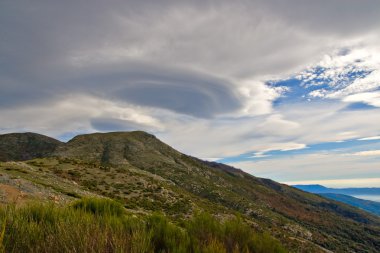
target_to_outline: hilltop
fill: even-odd
[[[21,140],[28,139],[31,134],[13,134],[14,138],[8,143],[9,137],[0,134],[0,145],[7,148],[0,149],[0,181],[0,189],[12,189],[20,199],[38,199],[45,201],[68,202],[89,195],[109,197],[123,204],[130,212],[141,213],[163,212],[175,222],[192,216],[200,210],[208,212],[222,220],[238,214],[245,222],[258,231],[266,231],[278,239],[290,250],[296,252],[326,252],[330,251],[343,252],[380,252],[380,218],[354,207],[266,179],[255,177],[240,170],[223,164],[206,162],[179,152],[150,134],[140,131],[134,132],[119,132],[78,135],[65,144],[45,136],[32,134],[33,138],[32,145],[18,146],[18,142],[25,145]],[[37,193],[47,191],[46,195]],[[26,146],[27,153],[23,151]],[[9,200],[3,199],[4,203]]]
[[[52,154],[53,151],[59,146],[63,144],[62,142],[46,136],[34,133],[28,133],[15,133],[0,135],[0,161],[13,161],[30,160],[30,159],[46,157]]]

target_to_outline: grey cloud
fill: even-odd
[[[116,131],[124,131],[143,130],[147,130],[146,126],[129,120],[123,120],[111,118],[103,117],[97,117],[99,118],[94,118],[90,120],[91,125],[95,130],[103,132]]]
[[[266,11],[271,13],[278,17],[280,17],[286,22],[293,26],[302,28],[313,35],[317,35],[321,33],[325,33],[334,36],[342,36],[347,37],[360,34],[364,34],[373,30],[379,31],[380,21],[378,17],[380,10],[380,2],[376,0],[364,0],[360,1],[352,0],[322,0],[318,1],[310,0],[276,0],[266,1],[262,0],[261,5]]]
[[[163,108],[199,117],[211,117],[216,114],[236,110],[240,104],[231,84],[223,79],[186,70],[178,71],[175,63],[157,59],[148,65],[141,65],[139,60],[124,59],[118,66],[101,63],[100,66],[93,64],[92,59],[83,68],[72,64],[71,60],[84,54],[86,59],[94,54],[95,59],[100,49],[111,47],[138,45],[144,46],[145,40],[149,40],[150,27],[160,15],[160,11],[166,12],[163,6],[152,3],[142,4],[137,1],[130,1],[126,4],[115,0],[113,7],[101,1],[95,1],[90,5],[79,2],[64,2],[49,3],[39,2],[31,4],[24,2],[6,1],[1,4],[0,32],[5,39],[0,42],[0,51],[2,55],[0,62],[0,85],[1,89],[0,104],[2,108],[24,106],[50,102],[73,93],[91,93],[104,98],[141,105]],[[125,25],[120,19],[127,20]],[[149,60],[150,56],[142,60]]]
[[[171,120],[165,120],[165,130],[169,140],[190,153],[195,152],[213,155],[251,150],[259,146],[253,142],[271,143],[282,140],[293,128],[285,128],[283,122],[276,121],[271,128],[266,126],[263,118],[231,119],[203,123],[205,119],[236,110],[242,106],[237,90],[239,79],[259,79],[264,76],[280,76],[295,72],[312,63],[324,53],[332,48],[346,46],[349,39],[361,39],[363,35],[379,32],[380,22],[380,2],[376,0],[330,0],[322,0],[190,1],[142,0],[114,1],[42,1],[2,0],[0,6],[0,114],[8,120],[5,126],[29,125],[41,131],[51,128],[61,128],[55,132],[80,129],[84,131],[93,128],[106,131],[138,127],[144,127],[135,123],[112,118],[97,118],[96,112],[90,114],[85,111],[71,120],[70,115],[75,114],[75,108],[70,111],[60,107],[54,112],[26,117],[35,106],[53,109],[52,104],[73,94],[84,94],[117,103],[167,109],[173,112]],[[304,135],[299,142],[307,143],[329,134],[328,140],[339,130],[352,130],[342,127],[332,128],[314,133],[314,129],[326,127],[324,122],[315,121],[316,112],[292,116],[280,111],[288,119],[302,123],[302,131],[294,131],[294,138]],[[378,130],[378,125],[368,126],[368,119],[363,119],[359,129],[368,129],[364,133],[372,134]],[[180,117],[176,112],[201,118],[176,125]],[[356,127],[346,115],[341,125]],[[251,140],[264,134],[274,136],[270,141],[262,138],[256,141]],[[250,134],[259,130],[265,133]],[[199,136],[198,141],[194,141],[194,136]],[[77,107],[86,106],[78,102]],[[158,118],[163,115],[153,115]]]
[[[212,117],[217,114],[229,112],[236,110],[241,106],[239,99],[234,90],[233,85],[227,81],[193,71],[187,71],[175,69],[162,68],[153,66],[137,64],[132,63],[120,69],[107,72],[87,77],[83,80],[73,80],[73,84],[78,83],[82,84],[76,89],[84,91],[94,89],[94,95],[101,96],[114,101],[127,102],[143,106],[147,106],[166,109],[181,113],[199,117]]]
[[[0,95],[0,105],[2,109],[11,107],[47,104],[73,94],[90,94],[99,98],[124,103],[130,103],[142,106],[161,108],[198,117],[212,117],[218,114],[231,112],[240,108],[241,104],[232,84],[225,80],[196,72],[167,68],[161,68],[149,65],[137,63],[130,63],[120,66],[107,66],[103,68],[89,69],[78,74],[67,76],[65,80],[43,80],[39,82],[33,81],[27,83],[3,82]],[[62,72],[59,76],[66,74]]]
[[[218,112],[221,113],[230,111],[231,107],[235,108],[239,105],[237,100],[232,100],[230,95],[228,94],[228,90],[221,87],[216,87],[214,91],[206,87],[205,89],[199,90],[191,86],[184,86],[180,84],[148,82],[144,82],[131,87],[126,87],[120,90],[117,96],[122,98],[126,98],[126,100],[136,104],[152,106],[153,107],[159,107],[173,110],[177,112],[202,117],[209,117]],[[223,95],[225,96],[216,97],[219,95]],[[214,94],[218,92],[219,94]]]

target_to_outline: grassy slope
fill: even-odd
[[[53,172],[56,170],[51,167],[57,165],[56,160],[36,159],[25,162],[0,162],[0,205],[8,204],[12,203],[21,204],[28,201],[37,200],[41,202],[51,202],[51,201],[64,204],[83,196],[100,196],[79,185],[74,181],[60,176]]]
[[[209,163],[181,154],[152,136],[142,132],[116,133],[84,135],[76,137],[66,145],[59,146],[53,157],[25,162],[36,170],[43,169],[46,177],[56,177],[76,182],[81,190],[87,189],[98,194],[114,198],[121,202],[128,208],[142,212],[163,211],[175,220],[194,214],[195,210],[201,209],[225,218],[237,213],[258,230],[267,230],[295,251],[304,252],[322,251],[321,247],[340,252],[354,251],[361,252],[376,252],[380,250],[380,223],[379,219],[355,208],[264,179],[257,178],[225,165]]]

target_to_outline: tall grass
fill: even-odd
[[[268,235],[257,234],[248,226],[239,219],[234,219],[221,223],[208,214],[199,214],[190,219],[184,221],[179,225],[175,225],[162,215],[156,214],[138,217],[126,213],[118,203],[104,199],[84,199],[66,207],[61,207],[49,204],[30,204],[21,208],[9,207],[0,209],[0,250],[4,252],[84,252],[129,252],[133,253],[168,252],[178,253],[183,252],[205,253],[234,252],[286,252],[279,243]]]

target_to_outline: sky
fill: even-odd
[[[0,133],[33,131],[66,141],[78,134],[98,132],[143,130],[151,133],[181,152],[209,160],[227,163],[254,175],[290,184],[320,183],[331,187],[380,187],[380,0],[240,0],[234,1],[182,0],[72,1],[45,1],[1,0],[0,6]]]

